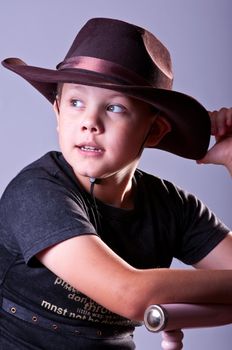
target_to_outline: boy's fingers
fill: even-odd
[[[227,117],[226,122],[227,120],[227,126],[232,126],[232,108],[229,108],[227,111]]]
[[[212,135],[218,136],[220,137],[231,132],[232,130],[232,108],[226,108],[222,107],[219,111],[208,111],[211,121],[211,131]]]
[[[210,111],[208,112],[210,117],[211,123],[211,134],[214,135],[218,134],[217,120],[216,119],[218,112],[216,111]]]

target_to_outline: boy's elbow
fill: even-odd
[[[135,281],[131,283],[127,283],[123,288],[120,288],[118,299],[120,304],[118,305],[120,310],[119,311],[120,314],[128,319],[136,321],[142,321],[144,317],[144,313],[147,307],[149,306],[151,298],[149,296],[151,292],[145,285],[137,283]]]
[[[153,304],[169,303],[173,298],[171,289],[167,287],[167,281],[164,277],[163,271],[139,270],[134,269],[133,273],[127,281],[127,282],[121,290],[121,294],[120,296],[123,301],[121,305],[121,310],[126,318],[133,320],[140,321],[144,319],[144,314],[147,307]]]
[[[134,321],[142,321],[144,317],[144,313],[146,308],[144,304],[140,305],[142,304],[140,302],[136,302],[134,303],[130,303],[130,304],[127,308],[127,314],[126,318],[127,318]]]
[[[131,293],[125,293],[128,295],[124,296],[124,300],[122,304],[122,308],[121,312],[125,318],[136,321],[142,321],[144,317],[144,313],[149,303],[146,297],[146,295],[142,295],[134,289],[133,289]]]

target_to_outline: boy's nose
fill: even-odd
[[[84,123],[84,125],[82,125],[82,130],[84,131],[86,130],[87,132],[87,130],[93,133],[99,132],[98,131],[98,129],[96,125],[95,126],[93,125],[87,124],[89,123]]]
[[[83,119],[81,123],[81,129],[84,131],[88,131],[92,133],[101,133],[103,130],[103,124],[98,114],[99,113],[92,113],[87,115],[83,118]]]

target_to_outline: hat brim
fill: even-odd
[[[6,68],[21,76],[26,80],[52,103],[54,102],[57,87],[57,83],[72,83],[93,86],[118,91],[134,98],[139,99],[152,105],[161,111],[172,125],[171,132],[167,133],[161,141],[155,148],[161,149],[189,159],[201,159],[207,151],[210,139],[210,121],[208,113],[204,107],[197,101],[193,98],[185,94],[176,91],[156,88],[148,86],[136,86],[123,83],[112,77],[91,71],[74,68],[70,68],[59,70],[46,69],[27,65],[21,60],[16,58],[10,58],[3,61],[2,65]]]

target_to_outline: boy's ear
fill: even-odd
[[[149,135],[146,142],[145,147],[153,147],[157,145],[167,133],[171,131],[171,125],[169,121],[163,116],[159,114],[152,125],[150,130]]]
[[[59,111],[60,113],[59,106],[59,100],[55,99],[53,104],[53,108],[56,118],[57,122],[57,126],[56,128],[58,132],[59,130]]]
[[[53,103],[53,109],[55,113],[55,114],[59,114],[59,101],[57,97],[56,97]]]

